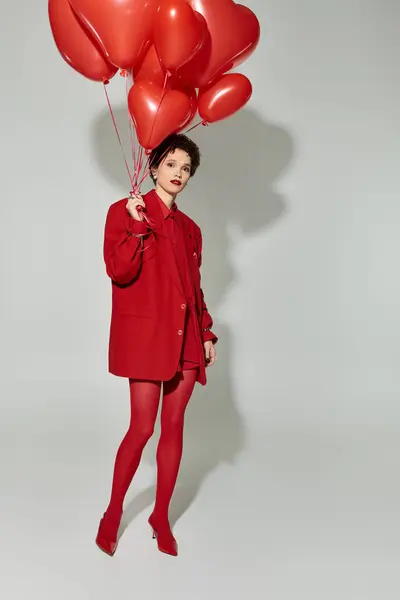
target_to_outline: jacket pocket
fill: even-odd
[[[112,296],[112,308],[113,312],[119,315],[148,319],[154,318],[154,314],[150,310],[148,303],[143,300],[143,295],[138,293],[135,281],[131,286],[123,289],[114,288]]]

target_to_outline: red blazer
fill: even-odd
[[[112,309],[109,346],[109,372],[117,376],[146,380],[167,381],[173,377],[178,369],[182,347],[186,309],[186,303],[172,245],[166,233],[163,215],[156,192],[152,190],[143,197],[151,226],[133,219],[126,210],[127,199],[121,200],[110,206],[107,216],[104,235],[104,257],[107,273],[112,281]],[[206,305],[200,283],[200,272],[202,249],[201,230],[190,218],[178,209],[175,214],[183,231],[195,300],[196,334],[202,347],[205,340],[218,340],[211,330],[213,322]],[[197,381],[203,385],[207,382],[204,356],[201,351],[202,358]]]

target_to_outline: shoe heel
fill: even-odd
[[[169,536],[165,537],[165,533],[163,539],[162,535],[160,538],[157,530],[153,528],[151,516],[148,521],[152,531],[152,538],[157,540],[157,544],[159,551],[174,556],[178,555],[177,543],[171,532],[169,532]]]

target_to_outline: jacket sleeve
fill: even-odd
[[[202,313],[201,317],[202,323],[202,328],[203,342],[212,341],[215,345],[219,339],[217,337],[211,330],[213,326],[213,319],[208,311],[206,303],[204,297],[204,293],[201,287],[201,299],[202,305],[201,309]],[[197,247],[199,264],[199,268],[201,268],[202,262],[202,236],[200,232],[197,241]]]
[[[141,267],[143,243],[149,233],[149,229],[146,223],[133,219],[126,210],[123,205],[116,203],[111,206],[108,211],[105,226],[103,252],[107,275],[115,282],[122,285],[131,283],[138,275]]]

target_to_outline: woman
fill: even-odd
[[[129,378],[131,413],[130,425],[116,455],[110,501],[99,526],[96,543],[103,551],[112,556],[117,547],[117,534],[123,510],[124,498],[140,462],[143,449],[153,433],[162,388],[161,434],[157,450],[157,486],[154,510],[148,520],[160,551],[177,556],[177,544],[170,527],[168,516],[169,507],[178,474],[182,454],[184,414],[196,382],[206,385],[206,368],[216,361],[215,344],[218,340],[211,330],[213,322],[206,306],[200,284],[200,271],[202,251],[202,238],[200,228],[176,206],[176,196],[183,191],[200,164],[200,153],[195,143],[182,134],[173,134],[150,153],[150,172],[155,188],[143,197],[139,195],[115,203],[109,209],[105,225],[104,256],[107,272],[112,282],[112,311],[109,350],[109,370],[113,375]]]

